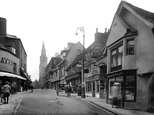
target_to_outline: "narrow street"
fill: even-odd
[[[35,89],[33,93],[27,93],[23,98],[21,102],[19,107],[17,109],[15,113],[15,115],[112,115],[111,113],[101,110],[103,109],[97,108],[97,107],[86,102],[75,96],[70,97],[72,98],[66,96],[64,93],[60,93],[60,94],[58,97],[55,93],[55,91],[47,90]]]

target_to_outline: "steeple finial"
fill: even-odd
[[[46,51],[44,42],[43,40],[42,49],[42,54],[40,54],[46,56]]]

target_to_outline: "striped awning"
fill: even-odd
[[[1,76],[12,77],[21,79],[26,80],[26,79],[18,75],[11,73],[4,72],[0,72],[0,78]]]

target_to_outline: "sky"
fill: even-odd
[[[105,28],[109,29],[113,20],[114,15],[121,1],[122,0],[0,0],[0,17],[6,18],[7,22],[7,34],[14,35],[21,39],[27,54],[27,71],[30,76],[32,81],[39,79],[39,68],[41,51],[43,42],[44,42],[48,59],[48,63],[52,57],[54,57],[56,52],[60,53],[67,45],[68,42],[72,42],[75,43],[79,42],[83,43],[83,33],[80,31],[78,31],[78,36],[75,35],[77,27],[84,27],[85,35],[85,46],[86,48],[94,42],[94,35],[96,31],[96,28],[98,28],[98,32],[104,32]],[[149,11],[154,13],[153,0],[125,0],[133,5]]]

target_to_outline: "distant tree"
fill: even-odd
[[[152,112],[154,112],[154,75],[153,73],[149,81],[148,86],[148,104],[147,111]]]

